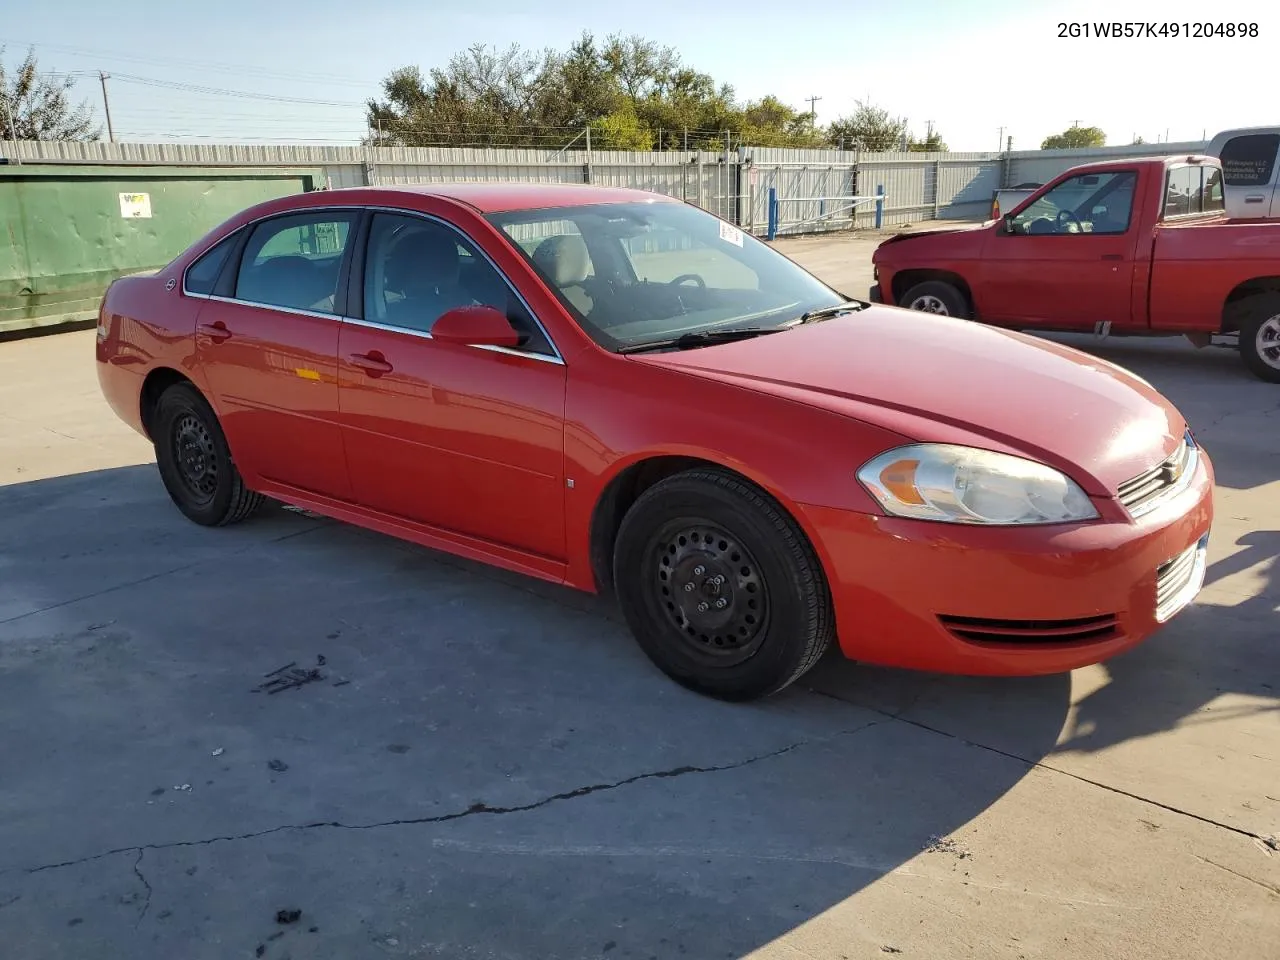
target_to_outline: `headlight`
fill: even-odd
[[[1095,519],[1099,516],[1090,499],[1076,483],[1055,469],[1038,462],[986,450],[953,445],[925,444],[895,448],[866,463],[856,476],[889,514],[902,517],[956,523],[1007,525],[1065,523]]]

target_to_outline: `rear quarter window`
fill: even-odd
[[[199,258],[188,268],[184,281],[184,287],[187,293],[193,294],[208,295],[212,293],[223,269],[239,235],[237,232],[219,242]]]

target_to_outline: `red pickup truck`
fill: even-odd
[[[1075,167],[1041,188],[999,220],[890,237],[875,250],[871,300],[1013,328],[1095,332],[1102,335],[1184,335],[1198,346],[1208,346],[1217,336],[1236,343],[1246,365],[1257,377],[1280,384],[1280,222],[1230,219],[1225,211],[1222,171],[1217,160],[1203,155],[1115,160]]]

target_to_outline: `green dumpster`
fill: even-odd
[[[26,164],[0,166],[0,333],[93,319],[108,283],[123,275],[159,269],[204,233],[245,207],[265,200],[315,189],[323,183],[321,170],[297,168],[216,168]]]

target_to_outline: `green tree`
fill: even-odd
[[[654,148],[654,133],[643,124],[632,105],[628,103],[608,115],[594,120],[590,123],[593,137],[593,145],[607,150],[648,151]]]
[[[40,72],[32,49],[11,75],[4,67],[4,48],[0,46],[0,140],[33,140],[90,141],[100,139],[101,129],[95,124],[93,111],[86,100],[74,105],[70,96],[75,80],[68,76],[57,77]]]
[[[638,36],[611,35],[601,43],[585,32],[565,51],[528,52],[515,45],[500,51],[476,44],[425,74],[414,65],[396,69],[382,82],[382,98],[368,100],[367,111],[371,142],[392,145],[488,145],[561,147],[574,140],[587,124],[592,127],[593,145],[611,149],[724,149],[726,132],[732,141],[783,146],[809,146],[823,141],[808,118],[771,96],[742,106],[736,101],[733,88],[684,63],[676,51]]]
[[[942,139],[940,134],[935,131],[930,133],[923,139],[910,138],[908,142],[908,152],[934,152],[939,153],[948,151],[948,147]]]
[[[1099,127],[1085,127],[1073,126],[1062,132],[1045,138],[1041,145],[1043,150],[1077,148],[1100,147],[1106,145],[1106,135]]]
[[[826,131],[816,127],[811,113],[799,111],[781,102],[777,97],[770,95],[749,104],[742,110],[738,131],[741,142],[747,145],[760,146],[818,147],[825,144]]]
[[[886,109],[858,101],[856,110],[850,116],[840,118],[833,122],[827,130],[827,141],[834,145],[842,145],[850,149],[856,148],[872,152],[886,152],[900,149],[906,134],[906,123],[905,119],[892,117]]]

